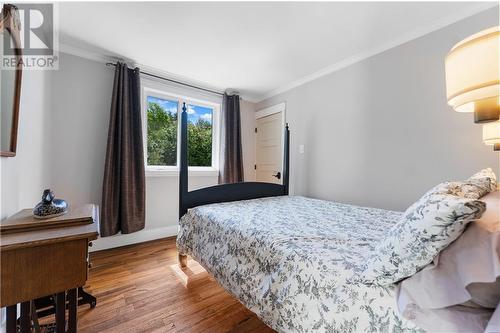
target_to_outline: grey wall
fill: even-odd
[[[446,104],[444,61],[446,55],[453,45],[464,38],[481,30],[498,24],[498,11],[497,7],[412,41],[266,100],[256,105],[259,109],[285,101],[287,106],[286,115],[291,128],[291,172],[292,192],[330,200],[389,209],[403,210],[424,192],[437,183],[445,180],[462,179],[485,167],[494,167],[499,172],[499,155],[482,143],[481,126],[475,125],[471,114],[456,113]],[[301,144],[305,144],[305,153],[300,155],[297,148]]]
[[[0,220],[5,218],[24,208],[32,208],[41,198],[43,189],[50,184],[47,178],[47,166],[45,162],[45,158],[50,141],[48,135],[48,125],[47,118],[51,109],[51,71],[25,71],[23,74],[20,106],[17,151],[17,156],[8,158],[0,157]]]
[[[52,144],[48,156],[50,183],[56,194],[67,199],[71,203],[78,203],[91,202],[100,203],[101,197],[103,170],[106,149],[110,102],[113,82],[113,71],[102,64],[77,57],[64,54],[60,54],[59,70],[54,71],[52,83],[53,87],[53,103],[50,118],[50,132]]]

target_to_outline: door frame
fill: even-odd
[[[283,143],[285,126],[286,122],[286,102],[281,102],[281,103],[273,105],[269,107],[262,109],[256,111],[255,116],[256,120],[261,118],[275,114],[281,112],[281,135],[282,139],[281,152],[281,156],[280,171],[283,175],[283,167],[284,147]],[[257,154],[257,133],[254,133],[254,148],[255,164],[256,166]],[[283,181],[283,176],[280,180],[282,185]],[[255,178],[256,180],[257,174],[255,169]],[[255,123],[255,130],[257,127],[257,123]]]

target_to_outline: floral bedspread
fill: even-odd
[[[201,206],[190,210],[181,220],[177,244],[180,253],[190,255],[202,265],[228,291],[272,328],[280,332],[410,332],[421,331],[410,322],[399,316],[396,303],[396,285],[385,287],[363,284],[360,280],[364,263],[386,231],[397,221],[402,213],[378,209],[361,207],[296,196],[284,196]]]

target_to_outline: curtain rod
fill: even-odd
[[[185,86],[204,91],[208,92],[222,96],[225,94],[217,91],[216,91],[193,85],[179,81],[171,79],[154,74],[146,72],[140,71],[140,75],[141,74],[159,79],[171,82]],[[116,67],[115,63],[108,62],[107,64],[106,62],[106,66],[112,66]]]

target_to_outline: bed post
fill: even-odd
[[[180,162],[179,185],[179,219],[187,212],[186,203],[187,196],[188,192],[188,176],[187,137],[187,117],[186,106],[184,102],[183,104],[181,116],[180,151]]]
[[[180,157],[179,187],[179,219],[187,212],[187,208],[186,203],[188,192],[188,168],[187,125],[187,117],[186,106],[184,102],[180,119],[181,120]],[[183,268],[187,266],[187,256],[179,253],[178,259],[180,267]]]
[[[290,133],[288,124],[287,122],[285,127],[284,142],[284,157],[283,162],[284,160],[283,171],[283,179],[284,195],[288,195],[289,193],[289,170],[290,148],[289,150],[290,142]]]

